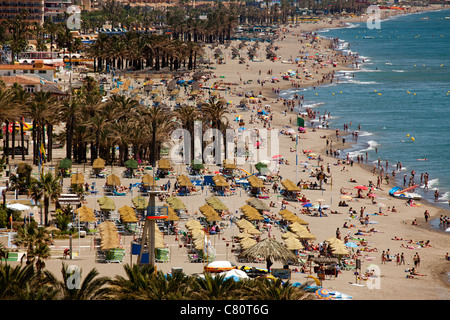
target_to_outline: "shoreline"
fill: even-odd
[[[440,5],[434,5],[426,8],[419,10],[402,14],[389,14],[381,20],[382,22],[387,20],[394,19],[400,16],[418,14],[422,14],[426,12],[445,11],[450,10],[450,4],[443,7]],[[422,203],[426,200],[429,205],[432,205],[443,210],[450,210],[450,199],[447,207],[446,203],[433,203],[433,196],[424,191],[420,189],[419,193],[422,195]],[[360,21],[355,21],[358,19],[354,19],[346,23],[350,25],[340,27],[336,27],[332,28],[333,29],[340,29],[351,28],[351,24],[355,22],[362,22]],[[348,68],[350,69],[344,68],[335,71],[338,73],[342,73],[353,70],[354,71],[358,70],[358,68],[350,67]],[[351,149],[357,143],[352,144],[350,148],[342,149],[343,153],[349,150],[356,152],[360,151],[360,149]],[[398,175],[396,178],[397,185],[401,185],[401,180]],[[331,28],[322,28],[315,31],[319,32],[323,30],[331,29]],[[326,36],[321,36],[325,39],[332,41],[333,38],[330,38]],[[336,49],[335,47],[334,51],[342,52],[342,49]],[[365,62],[360,62],[361,69]],[[352,52],[352,55],[356,53],[359,57],[359,52]],[[339,81],[336,81],[336,84],[339,85]],[[446,233],[441,230],[437,229],[436,230]],[[306,89],[312,89],[311,86]],[[434,217],[438,219],[438,216]]]

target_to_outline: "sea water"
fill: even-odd
[[[344,53],[358,55],[359,68],[351,71],[340,72],[336,70],[335,78],[332,84],[299,90],[286,90],[279,95],[284,98],[291,98],[295,92],[305,97],[304,105],[297,111],[304,112],[306,107],[312,107],[321,115],[328,111],[332,116],[328,121],[330,128],[339,129],[343,135],[343,124],[350,124],[346,141],[352,142],[351,131],[360,131],[357,143],[352,149],[342,150],[343,157],[348,153],[352,156],[368,154],[369,162],[377,162],[379,157],[383,166],[388,159],[389,174],[397,168],[397,162],[401,162],[404,171],[396,173],[398,185],[403,186],[403,175],[406,174],[408,183],[412,169],[416,172],[414,181],[419,184],[421,173],[429,173],[429,190],[415,190],[424,198],[434,201],[434,194],[437,189],[440,195],[436,204],[449,209],[450,191],[450,19],[444,19],[450,15],[450,9],[416,14],[406,14],[382,21],[379,29],[369,29],[366,22],[354,23],[347,28],[324,30],[319,31],[319,36],[330,38],[338,38],[340,48]]]

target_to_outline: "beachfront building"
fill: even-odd
[[[38,60],[31,64],[6,64],[0,65],[0,76],[9,76],[26,75],[30,74],[31,75],[36,75],[45,80],[53,82],[54,80],[56,68],[50,66],[44,65],[43,61]]]
[[[44,21],[44,0],[0,0],[0,23],[9,19],[15,19],[22,11],[26,11],[28,14],[25,20],[30,23],[36,23],[42,25]]]

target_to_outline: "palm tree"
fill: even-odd
[[[236,282],[231,278],[225,280],[225,275],[221,275],[213,276],[209,273],[205,273],[203,278],[197,277],[192,283],[191,288],[191,292],[190,296],[194,299],[205,300],[216,300],[233,299],[238,293]]]
[[[175,273],[167,276],[161,271],[156,272],[156,269],[151,265],[140,266],[136,264],[131,266],[126,263],[124,270],[126,274],[126,278],[118,275],[110,281],[111,291],[110,293],[112,298],[122,300],[169,300],[186,299],[189,295],[192,278],[182,273]]]
[[[189,148],[191,157],[188,157],[189,160],[195,156],[194,153],[194,122],[201,119],[200,114],[197,110],[195,106],[187,105],[183,105],[174,112],[176,117],[181,124],[183,129],[187,130],[189,133],[191,138],[190,140],[191,142],[189,146],[185,146],[185,149]]]
[[[37,165],[39,162],[39,149],[41,145],[45,145],[45,129],[47,125],[47,130],[49,130],[48,125],[50,118],[57,113],[56,107],[58,106],[58,102],[54,96],[49,92],[38,91],[40,92],[34,92],[30,101],[27,105],[25,111],[26,115],[33,119],[33,164]]]
[[[314,299],[312,295],[303,289],[308,285],[304,284],[299,287],[293,287],[289,281],[284,282],[280,279],[259,279],[256,281],[252,280],[244,282],[241,287],[241,294],[244,299],[257,300],[309,300]]]
[[[48,226],[48,220],[50,201],[56,201],[60,194],[61,190],[60,180],[57,176],[53,176],[50,172],[41,174],[40,184],[43,191],[44,203],[44,212],[45,226]]]
[[[7,89],[3,82],[0,85],[0,122],[5,124],[6,129],[5,132],[5,138],[4,140],[5,144],[3,149],[4,153],[3,153],[6,157],[6,163],[8,163],[8,159],[9,137],[9,125],[10,119],[14,118],[13,114],[12,93],[11,91]]]
[[[25,113],[23,108],[28,102],[30,100],[31,94],[28,92],[21,86],[17,84],[12,85],[13,95],[12,99],[14,104],[15,113],[16,111],[19,118],[20,127],[21,143],[21,147],[22,161],[25,161],[25,157],[24,134],[24,117]]]
[[[51,272],[45,271],[48,283],[58,290],[57,299],[62,300],[99,300],[107,297],[109,290],[106,286],[111,278],[108,277],[98,277],[99,273],[97,269],[92,269],[83,280],[79,279],[72,279],[82,275],[82,270],[79,271],[79,275],[76,275],[68,269],[67,265],[63,263],[61,271],[63,280],[59,281]],[[79,280],[79,288],[77,285]],[[69,283],[73,286],[68,285]]]
[[[221,153],[222,145],[224,145],[223,139],[225,136],[225,131],[228,126],[228,121],[225,115],[229,113],[229,111],[225,101],[221,99],[220,100],[210,97],[209,102],[203,105],[202,110],[210,124],[211,128],[220,131],[221,134],[216,142],[215,154],[217,152],[219,153],[215,155],[216,163],[221,163]]]
[[[20,299],[22,290],[28,286],[26,285],[32,283],[35,278],[35,272],[33,264],[29,264],[23,267],[22,265],[18,265],[14,267],[9,264],[0,265],[0,292],[2,292],[2,299],[9,300]]]
[[[61,106],[59,115],[61,122],[65,122],[65,132],[66,154],[66,158],[72,160],[73,143],[74,137],[74,132],[77,121],[76,119],[80,116],[80,104],[79,100],[74,98],[74,99],[64,101]]]
[[[45,265],[44,260],[50,257],[48,245],[46,243],[49,238],[43,227],[38,227],[36,220],[22,226],[18,227],[17,232],[17,236],[14,242],[18,246],[27,248],[26,264],[33,264],[37,258],[36,266],[38,273]]]

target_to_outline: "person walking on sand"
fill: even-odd
[[[401,264],[405,265],[404,253],[402,252],[400,256],[400,264]]]
[[[424,217],[427,224],[428,222],[428,220],[430,215],[427,209],[424,213]]]

